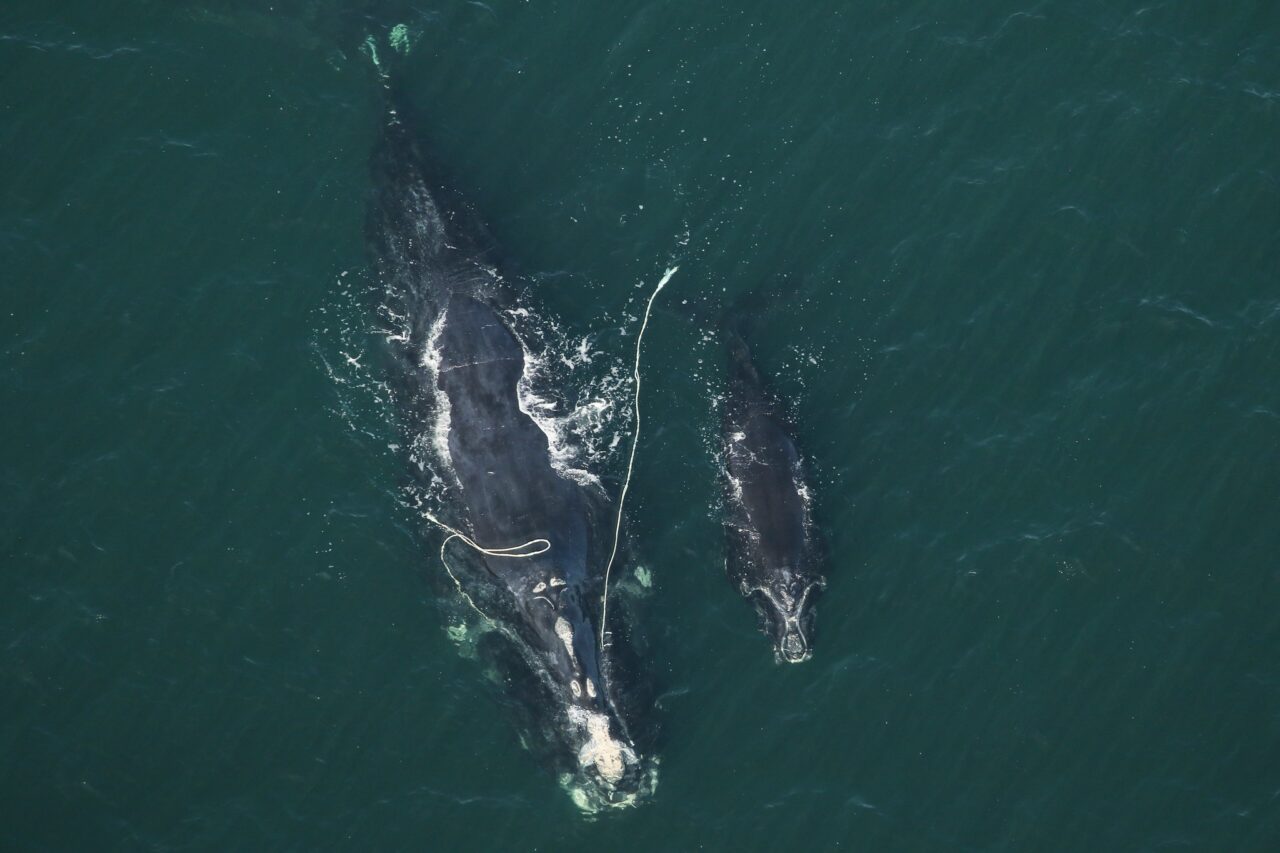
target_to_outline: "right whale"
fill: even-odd
[[[722,414],[726,500],[727,572],[730,580],[759,611],[765,632],[772,638],[778,661],[798,664],[812,655],[813,603],[827,583],[821,571],[822,549],[811,519],[810,500],[799,453],[779,404],[764,386],[745,340],[735,331],[727,328],[722,332],[728,352],[728,387]]]
[[[387,110],[372,161],[373,185],[367,223],[371,259],[386,300],[381,312],[393,326],[386,337],[403,410],[410,467],[418,481],[422,520],[443,531],[440,546],[441,587],[454,605],[466,604],[477,614],[476,648],[505,689],[522,723],[521,741],[547,758],[577,806],[588,812],[634,804],[653,791],[657,764],[637,740],[638,691],[633,672],[632,628],[624,607],[607,611],[606,559],[618,548],[622,517],[597,481],[576,478],[555,464],[549,437],[520,394],[531,360],[512,326],[513,286],[499,271],[491,238],[468,206],[442,187],[406,121],[406,109],[399,87],[384,76]]]

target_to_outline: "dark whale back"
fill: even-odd
[[[796,482],[800,457],[778,404],[765,390],[745,343],[736,333],[729,332],[730,369],[726,424],[731,441],[727,461],[729,472],[740,488],[740,501],[746,527],[752,531],[765,571],[799,565],[804,559],[808,545],[808,525],[807,510]]]
[[[503,315],[511,296],[495,262],[493,244],[468,207],[441,188],[393,96],[373,162],[374,185],[366,226],[374,265],[384,290],[383,312],[395,329],[390,336],[406,386],[407,447],[431,449],[419,467],[428,484],[444,484],[432,496],[433,522],[468,538],[446,537],[448,575],[467,602],[498,630],[486,642],[507,686],[521,689],[522,708],[538,730],[533,732],[578,796],[593,807],[631,803],[652,784],[652,764],[637,752],[625,718],[611,653],[602,647],[603,556],[614,534],[605,494],[556,470],[547,434],[521,405],[520,385],[526,366],[525,350]],[[531,544],[533,553],[516,556],[492,552]],[[620,616],[610,615],[610,630],[626,635]],[[534,543],[545,540],[548,550],[539,554]]]
[[[761,612],[767,632],[773,636],[779,658],[794,662],[809,657],[813,601],[825,582],[821,572],[820,545],[810,517],[807,486],[799,452],[779,402],[766,388],[745,341],[734,329],[723,330],[728,354],[728,385],[722,425],[726,490],[726,527],[729,550],[727,569],[731,581]]]
[[[408,349],[420,352],[429,328],[454,293],[467,294],[500,306],[509,298],[501,284],[495,243],[477,214],[442,178],[443,170],[428,158],[411,127],[411,112],[396,83],[387,83],[388,104],[381,131],[370,160],[372,187],[365,222],[366,239],[376,272],[391,298],[414,323]]]
[[[438,382],[450,402],[449,450],[476,540],[488,548],[511,547],[543,536],[552,542],[553,559],[577,576],[585,570],[587,548],[582,489],[551,467],[548,437],[519,406],[517,387],[524,370],[524,349],[492,307],[472,297],[457,294],[450,300],[436,346],[439,353]],[[490,560],[496,569],[511,569],[512,560]]]

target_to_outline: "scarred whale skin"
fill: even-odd
[[[613,607],[603,647],[600,621],[603,565],[613,538],[613,518],[604,491],[568,478],[553,466],[547,435],[521,407],[517,388],[526,368],[526,352],[502,314],[510,296],[494,262],[492,242],[464,203],[452,202],[435,184],[435,178],[393,98],[372,163],[374,187],[366,225],[374,267],[386,292],[385,312],[399,320],[404,334],[390,336],[407,386],[407,428],[418,436],[434,434],[439,449],[430,474],[446,485],[440,521],[490,551],[546,539],[546,552],[523,558],[482,553],[455,537],[446,546],[448,567],[460,593],[497,629],[486,633],[488,651],[535,743],[528,744],[548,759],[578,804],[588,809],[633,803],[652,783],[652,763],[642,756],[628,728],[613,642],[626,635],[625,612]]]

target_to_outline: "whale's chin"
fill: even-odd
[[[580,769],[577,774],[563,773],[559,779],[561,787],[565,789],[575,806],[588,815],[629,808],[637,805],[652,796],[657,787],[658,775],[658,762],[656,758],[640,761],[628,767],[624,777],[615,782],[605,779],[593,769]]]
[[[574,706],[568,713],[569,724],[573,727],[579,745],[576,751],[576,773],[565,773],[560,780],[574,802],[583,812],[592,813],[634,805],[652,793],[656,785],[656,769],[652,763],[642,760],[630,744],[613,736],[607,715]]]

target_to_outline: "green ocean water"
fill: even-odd
[[[647,3],[33,2],[0,5],[0,710],[0,849],[18,851],[461,850],[1270,851],[1280,846],[1280,5],[1265,2]],[[585,341],[591,357],[565,373],[567,391],[607,388],[622,415],[639,308],[665,267],[679,263],[644,339],[644,426],[628,508],[631,541],[654,586],[642,609],[658,703],[660,781],[649,803],[587,819],[525,750],[476,662],[458,653],[430,579],[440,538],[422,530],[398,500],[405,473],[379,379],[363,221],[381,100],[359,40],[403,21],[420,37],[400,70],[428,148],[482,214],[554,335],[550,363]],[[831,554],[812,662],[781,668],[725,575],[715,448],[722,356],[700,317],[745,297],[752,307],[755,355],[789,408],[814,482],[816,518]],[[596,463],[612,488],[626,465],[620,449]],[[627,434],[620,414],[594,436],[604,445]]]

